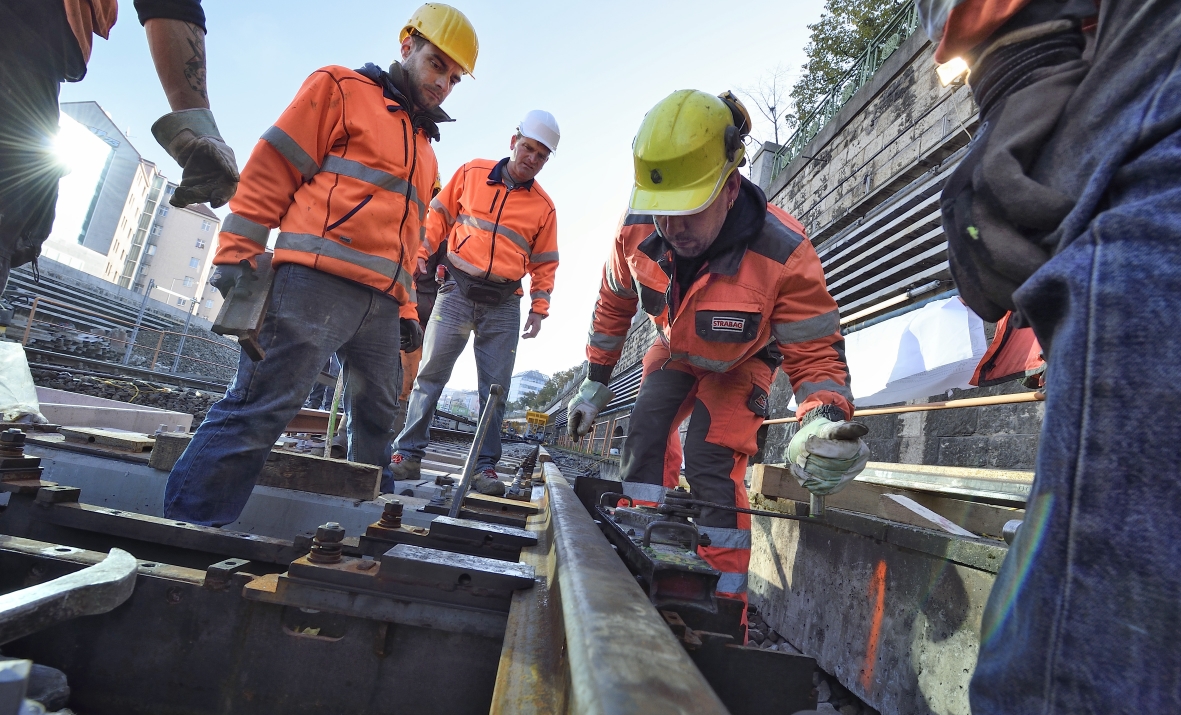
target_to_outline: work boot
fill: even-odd
[[[390,470],[395,480],[417,480],[421,479],[421,461],[408,459],[399,453],[394,453],[391,460],[390,466]]]
[[[494,496],[503,496],[505,493],[505,484],[501,482],[497,473],[494,469],[488,468],[474,475],[472,483],[472,488],[482,494]]]

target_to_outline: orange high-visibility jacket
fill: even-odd
[[[508,162],[507,158],[497,162],[479,159],[464,164],[431,202],[426,225],[426,237],[420,256],[425,259],[436,251],[443,240],[448,240],[448,259],[453,267],[470,275],[497,282],[512,282],[530,273],[531,311],[547,317],[558,261],[556,212],[552,200],[534,179],[508,190],[502,178]]]
[[[275,124],[265,131],[241,173],[241,181],[221,231],[215,264],[233,264],[263,253],[270,228],[280,228],[272,264],[296,263],[366,285],[391,296],[401,304],[400,317],[417,318],[411,273],[421,244],[428,199],[439,169],[426,129],[417,127],[405,108],[385,95],[379,83],[355,71],[333,65],[313,72]]]
[[[776,344],[784,359],[781,365],[795,391],[798,417],[821,405],[834,405],[851,418],[853,407],[837,305],[827,290],[821,263],[801,224],[776,206],[769,205],[762,231],[745,245],[711,260],[680,301],[675,316],[669,313],[675,256],[667,242],[654,230],[652,216],[625,214],[603,274],[599,297],[595,307],[587,350],[589,362],[613,366],[618,360],[638,302],[651,317],[673,358],[713,372],[725,372]]]
[[[925,30],[932,40],[938,43],[934,59],[941,64],[964,54],[985,40],[1028,4],[1031,0],[917,0],[916,4]]]
[[[84,61],[88,62],[91,55],[93,34],[108,40],[110,31],[116,22],[118,9],[116,0],[63,0],[67,20],[82,53]]]

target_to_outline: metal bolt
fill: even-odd
[[[13,443],[21,445],[25,444],[25,436],[24,432],[17,428],[11,428],[0,433],[0,442],[7,443]]]
[[[345,535],[345,530],[336,522],[329,522],[317,528],[309,556],[309,560],[314,563],[324,564],[337,563],[341,561],[342,551],[341,543]]]
[[[389,500],[385,504],[379,524],[383,527],[392,529],[396,529],[401,527],[404,506],[400,500]]]

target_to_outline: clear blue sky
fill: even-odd
[[[442,126],[442,141],[435,146],[444,180],[462,163],[476,157],[501,159],[518,120],[533,107],[553,112],[563,130],[560,149],[537,178],[558,206],[560,261],[551,311],[538,338],[520,343],[515,371],[537,369],[548,374],[581,362],[601,268],[631,187],[631,142],[645,111],[670,92],[687,87],[713,92],[753,85],[777,64],[797,73],[808,37],[807,25],[819,19],[824,0],[769,0],[564,3],[551,2],[453,2],[475,25],[481,44],[475,78],[466,77],[443,106],[458,121]],[[385,66],[396,56],[398,32],[418,3],[290,0],[206,0],[210,98],[222,133],[244,164],[259,136],[287,105],[305,77],[320,66],[335,64],[356,68],[369,61]],[[123,0],[110,41],[97,40],[85,81],[63,86],[62,101],[97,100],[129,135],[137,149],[172,178],[179,178],[180,170],[150,136],[150,124],[168,109],[130,0]],[[450,386],[467,390],[477,385],[471,347],[457,365]]]

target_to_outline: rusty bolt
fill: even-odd
[[[329,522],[317,528],[309,556],[309,560],[314,563],[327,564],[341,562],[342,548],[341,544],[345,535],[345,531],[337,522]]]
[[[396,529],[401,527],[404,506],[399,500],[391,500],[386,502],[383,511],[380,521],[380,525],[385,528]]]

